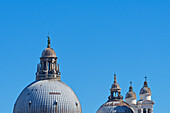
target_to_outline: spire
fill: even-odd
[[[114,74],[114,83],[117,83],[116,74]]]
[[[47,35],[48,41],[48,43],[47,48],[51,48],[50,39],[49,35],[48,37]]]
[[[144,87],[148,87],[147,78],[147,76],[145,76],[145,78]]]

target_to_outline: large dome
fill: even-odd
[[[51,79],[53,80],[44,80],[36,81],[26,87],[22,92],[18,98],[14,106],[14,112],[12,113],[81,113],[81,106],[79,101],[77,97],[71,88],[67,85],[61,81],[55,80]]]
[[[132,109],[130,107],[127,103],[122,100],[123,101],[115,101],[107,102],[104,104],[98,109],[97,113],[133,113]]]

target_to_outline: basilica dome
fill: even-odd
[[[37,65],[36,80],[25,88],[18,97],[14,106],[13,113],[82,113],[80,103],[76,95],[72,89],[67,85],[63,82],[61,80],[60,75],[61,75],[55,51],[51,48],[50,42],[50,38],[48,36],[48,44],[46,49],[42,52],[42,56],[40,58],[40,63]]]

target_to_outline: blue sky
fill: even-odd
[[[46,48],[48,31],[50,33],[53,48],[57,54],[61,68],[62,80],[72,88],[78,96],[82,106],[83,113],[95,113],[100,106],[107,101],[107,98],[110,94],[110,88],[113,81],[113,74],[116,73],[118,81],[122,90],[122,94],[124,97],[128,89],[130,81],[133,81],[133,86],[139,100],[139,92],[143,84],[145,76],[148,76],[148,82],[153,94],[152,98],[155,102],[154,113],[167,113],[167,109],[170,104],[170,100],[169,98],[170,92],[169,88],[170,84],[169,80],[170,78],[170,1],[160,0],[144,0],[140,1],[134,0],[64,0],[61,1],[57,0],[19,0],[15,1],[5,0],[0,0],[0,32],[1,36],[0,47],[1,54],[0,62],[1,92],[0,94],[1,100],[0,104],[1,108],[1,113],[12,113],[13,106],[19,94],[27,85],[35,80],[36,66],[42,51]]]

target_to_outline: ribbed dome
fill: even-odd
[[[120,101],[113,101],[107,102],[100,107],[96,113],[133,113],[133,111],[127,103],[122,100]]]
[[[22,92],[18,98],[15,104],[13,113],[81,113],[81,106],[79,101],[77,97],[73,91],[69,86],[64,83],[60,81],[54,80],[40,80],[42,81],[38,81],[34,82],[26,87]]]
[[[51,48],[46,48],[42,53],[41,57],[56,57],[56,55],[55,51]]]

